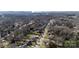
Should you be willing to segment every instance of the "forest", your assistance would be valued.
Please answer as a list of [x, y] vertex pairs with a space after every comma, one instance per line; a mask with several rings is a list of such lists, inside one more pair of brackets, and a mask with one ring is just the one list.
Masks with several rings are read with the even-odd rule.
[[76, 13], [74, 12], [66, 12], [68, 13], [64, 12], [65, 13], [59, 12], [61, 13], [57, 12], [59, 13], [55, 12], [57, 13], [53, 12], [55, 13], [51, 12], [37, 13], [25, 12], [0, 12], [0, 48], [78, 48], [79, 46], [79, 17], [77, 11]]

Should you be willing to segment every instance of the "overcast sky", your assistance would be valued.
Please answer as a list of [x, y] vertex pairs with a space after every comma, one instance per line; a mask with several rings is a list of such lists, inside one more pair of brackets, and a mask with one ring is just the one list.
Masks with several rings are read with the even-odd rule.
[[78, 11], [79, 9], [79, 1], [77, 0], [0, 0], [0, 11]]

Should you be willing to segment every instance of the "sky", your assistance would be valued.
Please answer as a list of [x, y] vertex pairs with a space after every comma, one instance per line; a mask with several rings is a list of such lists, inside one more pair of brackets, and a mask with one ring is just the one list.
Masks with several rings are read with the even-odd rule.
[[79, 6], [78, 8], [79, 4], [79, 1], [77, 0], [0, 0], [0, 11], [34, 11], [32, 12], [37, 11], [79, 11]]

